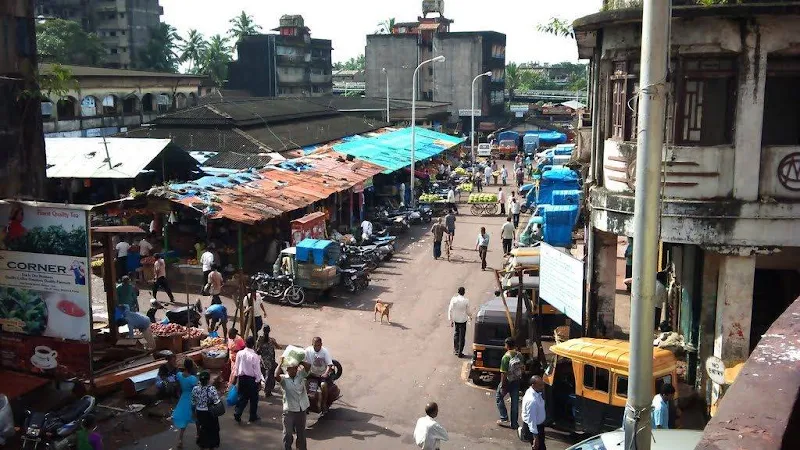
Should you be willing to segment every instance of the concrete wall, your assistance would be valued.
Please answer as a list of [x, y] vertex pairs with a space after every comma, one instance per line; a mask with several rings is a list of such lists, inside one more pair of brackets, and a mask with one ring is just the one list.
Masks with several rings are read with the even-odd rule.
[[[451, 117], [458, 117], [458, 109], [470, 109], [471, 84], [474, 76], [482, 73], [483, 49], [481, 36], [436, 39], [434, 45], [446, 59], [444, 63], [437, 63], [434, 96], [436, 101], [451, 102], [450, 110]], [[475, 108], [482, 110], [482, 115], [488, 114], [488, 104], [484, 105], [484, 86], [488, 86], [488, 78], [484, 77], [476, 82], [475, 97]]]
[[413, 35], [367, 35], [365, 79], [366, 77], [366, 97], [386, 98], [386, 76], [382, 71], [383, 67], [388, 70], [390, 98], [411, 99], [413, 70], [418, 66], [418, 56], [417, 37]]
[[761, 170], [759, 181], [759, 196], [766, 199], [787, 200], [800, 200], [800, 181], [793, 182], [783, 179], [787, 186], [791, 187], [796, 190], [790, 190], [780, 182], [779, 172], [785, 175], [789, 174], [790, 169], [794, 170], [794, 168], [786, 157], [791, 154], [797, 154], [800, 150], [800, 146], [767, 146], [762, 149]]

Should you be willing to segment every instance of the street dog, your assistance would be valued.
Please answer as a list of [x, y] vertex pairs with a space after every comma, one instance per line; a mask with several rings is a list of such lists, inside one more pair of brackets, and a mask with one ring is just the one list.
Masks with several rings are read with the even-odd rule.
[[375, 303], [374, 312], [374, 321], [376, 321], [379, 314], [380, 314], [380, 320], [382, 324], [385, 316], [387, 320], [387, 323], [391, 324], [390, 317], [390, 311], [393, 305], [393, 302], [384, 302], [379, 299], [377, 299]]

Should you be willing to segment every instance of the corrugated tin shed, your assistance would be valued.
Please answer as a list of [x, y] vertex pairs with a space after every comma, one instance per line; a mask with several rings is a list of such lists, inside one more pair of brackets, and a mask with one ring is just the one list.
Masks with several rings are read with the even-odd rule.
[[247, 224], [254, 224], [307, 206], [324, 199], [335, 193], [345, 191], [381, 172], [383, 167], [361, 161], [346, 161], [345, 156], [327, 149], [299, 159], [285, 162], [278, 167], [269, 167], [261, 171], [247, 171], [227, 176], [205, 177], [190, 183], [170, 185], [169, 199], [202, 212], [211, 219], [223, 218]]
[[[131, 179], [139, 175], [153, 160], [166, 150], [171, 141], [167, 139], [145, 139], [105, 138], [105, 144], [103, 138], [83, 138], [49, 138], [45, 139], [48, 178]], [[106, 155], [107, 148], [110, 165]], [[186, 154], [187, 159], [192, 159]]]
[[[385, 167], [383, 173], [387, 174], [411, 165], [411, 128], [404, 128], [396, 131], [385, 133], [368, 139], [356, 139], [343, 143], [334, 146], [334, 150]], [[464, 139], [422, 128], [416, 128], [415, 161], [424, 161], [462, 143]]]

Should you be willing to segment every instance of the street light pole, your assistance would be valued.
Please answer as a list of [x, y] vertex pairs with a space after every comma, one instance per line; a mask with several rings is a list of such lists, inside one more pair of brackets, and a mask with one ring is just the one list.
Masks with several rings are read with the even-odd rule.
[[382, 68], [382, 72], [385, 74], [386, 78], [386, 122], [390, 124], [390, 100], [389, 81], [389, 77], [388, 72], [386, 68]]
[[627, 401], [623, 423], [626, 449], [651, 450], [651, 419], [650, 415], [653, 391], [653, 344], [655, 289], [660, 225], [659, 220], [662, 149], [664, 142], [671, 11], [670, 2], [662, 0], [645, 0], [643, 7], [641, 58], [641, 78], [638, 113], [634, 218], [633, 277], [631, 301], [630, 370]]
[[410, 153], [411, 159], [411, 176], [410, 180], [411, 202], [411, 208], [415, 207], [416, 201], [414, 188], [415, 178], [415, 145], [416, 123], [416, 115], [415, 110], [416, 104], [417, 84], [417, 80], [419, 69], [424, 65], [433, 62], [441, 62], [445, 61], [445, 56], [441, 55], [424, 61], [419, 64], [414, 71], [412, 78], [412, 106], [411, 129], [411, 149]]
[[480, 78], [484, 76], [491, 76], [493, 72], [488, 71], [478, 75], [472, 80], [471, 93], [471, 137], [470, 141], [471, 145], [471, 161], [474, 169], [475, 161], [475, 87], [476, 81]]

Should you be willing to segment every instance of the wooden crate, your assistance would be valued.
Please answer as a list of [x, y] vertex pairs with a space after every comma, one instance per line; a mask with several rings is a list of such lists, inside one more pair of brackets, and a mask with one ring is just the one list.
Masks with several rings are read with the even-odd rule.
[[169, 350], [176, 354], [183, 352], [183, 336], [180, 334], [169, 336], [155, 336], [155, 350]]

